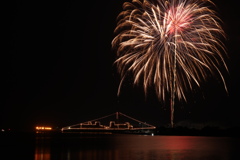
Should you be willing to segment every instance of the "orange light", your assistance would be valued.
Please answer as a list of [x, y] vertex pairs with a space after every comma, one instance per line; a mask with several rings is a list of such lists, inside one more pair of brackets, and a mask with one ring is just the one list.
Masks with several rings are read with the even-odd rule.
[[52, 130], [52, 127], [48, 127], [42, 126], [38, 127], [40, 126], [36, 126], [36, 130]]

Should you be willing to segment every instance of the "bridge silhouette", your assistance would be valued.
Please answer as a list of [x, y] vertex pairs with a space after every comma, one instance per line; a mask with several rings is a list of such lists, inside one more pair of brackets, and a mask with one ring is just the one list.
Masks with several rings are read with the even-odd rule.
[[95, 119], [80, 123], [64, 127], [60, 130], [64, 133], [68, 133], [75, 132], [73, 133], [80, 132], [107, 132], [114, 133], [112, 132], [119, 133], [152, 133], [156, 128], [156, 127], [145, 122], [143, 122], [127, 115], [120, 112], [115, 112], [115, 113]]

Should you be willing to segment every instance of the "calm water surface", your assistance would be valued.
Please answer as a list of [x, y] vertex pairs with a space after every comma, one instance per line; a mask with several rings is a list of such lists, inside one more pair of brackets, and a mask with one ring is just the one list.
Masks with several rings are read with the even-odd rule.
[[12, 139], [1, 138], [0, 147], [0, 151], [1, 159], [6, 160], [81, 160], [240, 160], [240, 139], [231, 137], [214, 137], [192, 136], [165, 136], [157, 135], [159, 136], [129, 135], [85, 135], [83, 136], [53, 136], [49, 137], [45, 136], [36, 136], [21, 138], [10, 138]]
[[240, 160], [239, 138], [221, 137], [209, 137], [187, 136], [154, 136], [132, 135], [105, 135], [99, 136], [93, 135], [91, 136], [72, 137], [56, 138], [37, 137], [34, 156], [35, 160], [48, 160], [52, 159], [61, 160]]

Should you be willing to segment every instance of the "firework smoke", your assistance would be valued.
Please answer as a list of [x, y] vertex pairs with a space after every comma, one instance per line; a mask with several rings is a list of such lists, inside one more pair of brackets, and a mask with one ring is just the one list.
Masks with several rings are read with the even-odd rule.
[[157, 95], [160, 101], [166, 101], [170, 96], [171, 118], [171, 124], [173, 127], [174, 102], [176, 98], [187, 101], [185, 91], [192, 90], [195, 83], [199, 88], [202, 81], [206, 81], [209, 74], [215, 75], [216, 71], [221, 78], [224, 86], [227, 92], [227, 89], [224, 78], [220, 70], [220, 66], [224, 66], [228, 71], [223, 55], [226, 55], [225, 46], [220, 39], [225, 38], [225, 34], [220, 24], [221, 20], [213, 9], [214, 3], [208, 0], [148, 0], [134, 0], [131, 2], [125, 2], [123, 5], [123, 10], [117, 18], [118, 22], [114, 32], [116, 35], [112, 42], [112, 47], [116, 50], [117, 58], [115, 62], [121, 77], [121, 81], [119, 85], [118, 94], [119, 95], [123, 81], [128, 73], [133, 74], [134, 78], [133, 85], [137, 84], [141, 81], [146, 95], [149, 86], [154, 86]]

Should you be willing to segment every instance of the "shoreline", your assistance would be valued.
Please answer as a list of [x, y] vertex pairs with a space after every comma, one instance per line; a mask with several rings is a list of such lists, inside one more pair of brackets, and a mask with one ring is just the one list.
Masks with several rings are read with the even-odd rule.
[[163, 127], [158, 127], [154, 130], [151, 130], [151, 132], [145, 132], [147, 133], [141, 132], [110, 132], [106, 131], [98, 132], [94, 131], [74, 132], [67, 133], [63, 132], [60, 131], [62, 130], [55, 130], [38, 133], [35, 131], [10, 131], [0, 132], [0, 137], [17, 136], [30, 136], [28, 137], [37, 136], [70, 136], [91, 135], [107, 135], [122, 134], [143, 135], [147, 135], [156, 136], [160, 135], [171, 136], [204, 136], [225, 137], [240, 137], [240, 127], [234, 127], [225, 129], [221, 129], [216, 127], [205, 127], [201, 129], [197, 129], [182, 127], [171, 128]]

